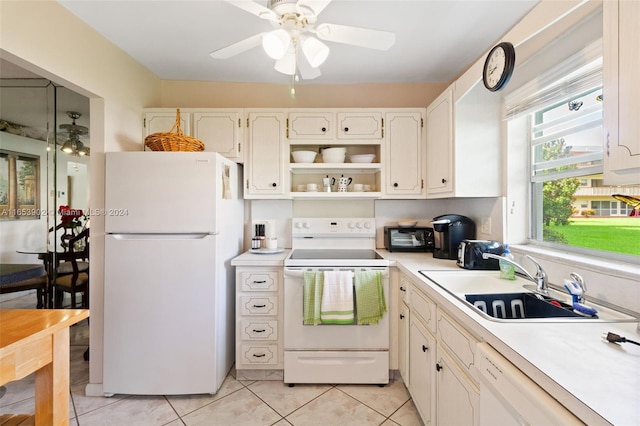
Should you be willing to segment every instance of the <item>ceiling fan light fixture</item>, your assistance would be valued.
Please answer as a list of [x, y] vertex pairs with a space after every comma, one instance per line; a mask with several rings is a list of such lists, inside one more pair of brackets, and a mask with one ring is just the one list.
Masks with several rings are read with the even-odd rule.
[[61, 151], [65, 153], [70, 154], [74, 152], [73, 142], [70, 139], [63, 144]]
[[283, 29], [279, 29], [263, 35], [262, 40], [262, 44], [263, 48], [269, 57], [276, 60], [282, 59], [286, 54], [291, 43], [291, 37], [287, 31]]
[[304, 54], [307, 60], [312, 67], [315, 68], [319, 67], [327, 58], [330, 52], [330, 50], [328, 46], [317, 39], [312, 37], [301, 36], [301, 47]]
[[279, 72], [288, 75], [294, 75], [296, 71], [296, 57], [294, 49], [289, 49], [289, 50], [284, 57], [278, 60], [275, 64], [274, 68]]

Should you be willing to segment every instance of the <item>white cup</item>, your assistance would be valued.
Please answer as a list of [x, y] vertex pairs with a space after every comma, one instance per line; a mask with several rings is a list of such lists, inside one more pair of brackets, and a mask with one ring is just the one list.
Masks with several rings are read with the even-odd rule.
[[372, 186], [370, 185], [364, 185], [364, 190], [365, 192], [369, 192], [372, 191]]
[[364, 185], [362, 184], [354, 184], [353, 186], [353, 190], [359, 192], [365, 191], [364, 190]]
[[304, 184], [298, 184], [296, 187], [297, 191], [300, 192], [304, 192], [306, 189], [306, 185]]
[[306, 185], [306, 190], [309, 191], [317, 191], [318, 187], [319, 186], [315, 183], [310, 183]]

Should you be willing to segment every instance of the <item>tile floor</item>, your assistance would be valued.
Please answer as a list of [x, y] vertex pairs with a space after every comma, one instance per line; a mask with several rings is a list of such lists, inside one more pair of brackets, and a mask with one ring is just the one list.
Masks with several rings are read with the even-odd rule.
[[[170, 426], [213, 425], [253, 426], [266, 425], [284, 426], [289, 425], [320, 425], [324, 426], [343, 425], [367, 425], [402, 426], [423, 425], [402, 381], [394, 381], [384, 387], [373, 385], [297, 385], [291, 388], [278, 381], [237, 381], [232, 370], [216, 395], [164, 396], [135, 396], [117, 395], [111, 398], [86, 397], [84, 391], [89, 375], [89, 364], [82, 359], [88, 344], [88, 324], [86, 320], [71, 328], [70, 354], [71, 394], [69, 410], [70, 425], [90, 426], [95, 425], [166, 425]], [[0, 400], [0, 413], [34, 413], [33, 374], [21, 380], [6, 384], [6, 393]], [[29, 309], [35, 308], [35, 294], [29, 294], [18, 298], [0, 303], [2, 309], [20, 308]]]

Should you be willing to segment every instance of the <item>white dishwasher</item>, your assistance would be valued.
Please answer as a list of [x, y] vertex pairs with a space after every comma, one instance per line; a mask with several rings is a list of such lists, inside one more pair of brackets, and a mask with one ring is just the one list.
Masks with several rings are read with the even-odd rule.
[[488, 344], [484, 343], [478, 343], [475, 362], [480, 374], [479, 425], [493, 426], [498, 425], [504, 426], [517, 425], [579, 425], [583, 423], [569, 411]]

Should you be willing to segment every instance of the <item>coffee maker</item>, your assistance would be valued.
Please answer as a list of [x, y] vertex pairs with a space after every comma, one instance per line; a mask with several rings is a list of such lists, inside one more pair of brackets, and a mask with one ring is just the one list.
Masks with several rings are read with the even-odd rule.
[[443, 259], [458, 259], [458, 246], [462, 240], [475, 238], [475, 223], [467, 217], [455, 214], [446, 214], [434, 218], [432, 222], [434, 233], [434, 246], [433, 257]]

